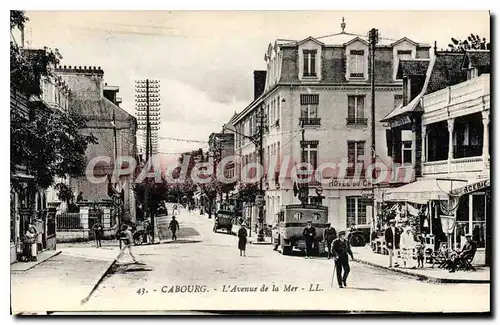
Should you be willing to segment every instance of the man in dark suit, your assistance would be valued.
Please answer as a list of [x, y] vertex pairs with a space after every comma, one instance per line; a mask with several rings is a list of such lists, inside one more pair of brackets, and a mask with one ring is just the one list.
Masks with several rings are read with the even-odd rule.
[[385, 234], [385, 240], [386, 246], [389, 252], [389, 267], [393, 267], [393, 256], [396, 254], [394, 266], [398, 268], [399, 265], [397, 261], [398, 257], [397, 258], [397, 253], [399, 249], [400, 237], [401, 234], [399, 230], [395, 225], [395, 221], [396, 220], [392, 219], [389, 222], [389, 227], [386, 229]]
[[314, 240], [316, 236], [316, 229], [312, 226], [312, 222], [308, 220], [306, 228], [304, 228], [303, 233], [306, 245], [306, 258], [311, 258], [312, 250], [314, 242]]
[[323, 239], [326, 245], [326, 247], [328, 250], [328, 259], [332, 258], [333, 256], [332, 252], [330, 251], [332, 250], [331, 246], [333, 242], [336, 238], [337, 237], [335, 229], [331, 227], [331, 223], [327, 223], [326, 226], [326, 227], [323, 233]]
[[467, 241], [468, 242], [466, 242], [456, 258], [453, 259], [449, 265], [450, 267], [450, 271], [448, 272], [455, 272], [456, 269], [458, 265], [458, 260], [461, 259], [465, 259], [472, 258], [474, 257], [477, 250], [477, 244], [476, 242], [472, 240], [472, 235], [473, 234], [469, 233], [465, 236]]
[[[353, 254], [349, 244], [345, 237], [345, 231], [340, 231], [338, 235], [340, 236], [332, 242], [332, 253], [334, 258], [336, 270], [337, 280], [340, 289], [347, 286], [346, 282], [350, 269], [348, 258], [349, 254], [353, 259]], [[342, 275], [342, 270], [344, 271]]]

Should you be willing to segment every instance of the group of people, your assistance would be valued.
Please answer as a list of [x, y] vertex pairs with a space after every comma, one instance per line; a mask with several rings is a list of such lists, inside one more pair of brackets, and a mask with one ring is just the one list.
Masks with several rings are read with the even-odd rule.
[[[389, 225], [385, 231], [385, 241], [389, 256], [389, 267], [400, 267], [399, 260], [401, 259], [403, 263], [403, 267], [418, 268], [423, 268], [425, 261], [425, 253], [426, 247], [424, 238], [420, 233], [415, 241], [412, 228], [408, 226], [402, 229], [396, 226], [396, 221], [391, 218]], [[469, 233], [465, 235], [466, 241], [465, 245], [459, 250], [450, 253], [444, 266], [449, 270], [454, 273], [460, 260], [464, 259], [473, 258], [477, 249], [477, 245], [472, 239], [472, 234]], [[417, 265], [413, 265], [416, 257]]]
[[[331, 225], [331, 223], [327, 223], [323, 233], [323, 239], [328, 255], [328, 259], [334, 259], [334, 263], [336, 274], [336, 276], [339, 288], [347, 287], [347, 279], [350, 272], [349, 259], [349, 255], [353, 260], [353, 254], [346, 236], [346, 231], [340, 231], [337, 236], [336, 230]], [[308, 221], [306, 226], [304, 229], [302, 234], [305, 240], [306, 246], [306, 259], [311, 259], [313, 248], [315, 244], [316, 230], [313, 226], [311, 221]]]

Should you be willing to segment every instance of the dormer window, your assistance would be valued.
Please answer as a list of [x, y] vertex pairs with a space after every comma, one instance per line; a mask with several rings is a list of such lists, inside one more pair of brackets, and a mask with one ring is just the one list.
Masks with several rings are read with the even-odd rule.
[[315, 50], [303, 50], [304, 57], [303, 68], [303, 72], [304, 70], [303, 76], [306, 77], [316, 77], [316, 57], [317, 51]]
[[349, 59], [350, 60], [349, 65], [349, 76], [352, 78], [364, 78], [365, 68], [366, 63], [365, 60], [364, 50], [351, 50], [349, 54], [350, 54]]

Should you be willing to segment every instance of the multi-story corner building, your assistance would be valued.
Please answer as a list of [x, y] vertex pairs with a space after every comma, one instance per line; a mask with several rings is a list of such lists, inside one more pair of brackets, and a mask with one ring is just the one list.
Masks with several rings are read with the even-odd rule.
[[[267, 166], [274, 156], [290, 160], [292, 165], [301, 161], [301, 155], [304, 151], [304, 160], [315, 168], [324, 163], [336, 163], [344, 158], [354, 165], [365, 156], [370, 157], [371, 131], [370, 127], [371, 113], [369, 46], [367, 39], [346, 33], [342, 24], [342, 32], [333, 36], [317, 38], [309, 37], [300, 41], [279, 40], [269, 45], [265, 55], [267, 70], [264, 92], [240, 113], [235, 122], [237, 133], [252, 136], [258, 130], [259, 112], [263, 113], [266, 129], [263, 139], [264, 155]], [[430, 46], [403, 38], [397, 41], [381, 41], [376, 45], [375, 60], [375, 85], [376, 155], [386, 164], [388, 159], [386, 131], [380, 120], [402, 102], [403, 82], [397, 75], [398, 62], [402, 59], [428, 60]], [[353, 179], [357, 169], [349, 167], [344, 178], [331, 169], [324, 170], [321, 176], [332, 180], [322, 185], [324, 198], [322, 204], [328, 207], [330, 221], [335, 228], [342, 229], [354, 224], [368, 224], [371, 220], [368, 207], [374, 201], [362, 195], [363, 191], [372, 188], [370, 181]], [[282, 205], [298, 203], [298, 199], [294, 197], [293, 182], [289, 174], [281, 175], [278, 168], [266, 171], [266, 224], [273, 223], [276, 215]], [[253, 144], [244, 136], [236, 134], [236, 148], [243, 156], [243, 164], [259, 160]], [[311, 181], [309, 191], [310, 202], [316, 200], [315, 188], [320, 184]], [[304, 129], [304, 141], [301, 133]]]
[[[103, 80], [104, 72], [100, 67], [59, 66], [56, 71], [69, 86], [73, 90], [70, 99], [70, 110], [85, 118], [87, 122], [86, 129], [81, 131], [94, 135], [99, 143], [89, 145], [86, 152], [87, 163], [97, 157], [106, 157], [111, 162], [99, 161], [93, 171], [95, 178], [101, 178], [114, 173], [115, 157], [126, 156], [136, 157], [136, 135], [137, 125], [136, 118], [119, 107], [121, 100], [117, 95], [120, 88], [106, 85]], [[69, 183], [74, 193], [82, 192], [84, 201], [102, 203], [109, 202], [110, 198], [108, 194], [108, 181], [97, 184], [91, 183], [86, 176], [70, 178]], [[135, 220], [135, 199], [131, 182], [125, 182], [118, 190], [122, 192], [123, 202], [123, 216]], [[104, 217], [105, 227], [116, 225], [116, 220]]]
[[[392, 156], [395, 161], [402, 161], [416, 171], [417, 181], [388, 191], [383, 197], [389, 201], [405, 201], [428, 206], [431, 224], [430, 235], [434, 235], [436, 242], [443, 241], [455, 246], [463, 246], [466, 233], [471, 232], [479, 247], [478, 258], [489, 264], [491, 256], [491, 213], [490, 160], [489, 145], [491, 141], [490, 102], [490, 51], [448, 52], [436, 51], [429, 64], [425, 66], [420, 62], [404, 61], [399, 64], [398, 75], [403, 78], [405, 91], [402, 106], [395, 109], [383, 119], [389, 126], [393, 145]], [[400, 141], [403, 132], [410, 133], [408, 142]]]
[[[56, 232], [54, 215], [47, 213], [48, 204], [55, 193], [52, 187], [46, 190], [38, 188], [34, 182], [34, 178], [24, 166], [18, 166], [18, 172], [14, 176], [21, 184], [20, 188], [11, 188], [10, 198], [11, 212], [11, 221], [10, 225], [11, 235], [11, 263], [16, 261], [18, 256], [22, 253], [22, 238], [26, 231], [27, 222], [29, 218], [34, 217], [34, 222], [41, 236], [41, 245], [40, 249], [56, 249]], [[11, 114], [18, 114], [24, 118], [29, 119], [29, 110], [41, 108], [57, 110], [67, 113], [71, 91], [65, 82], [59, 76], [43, 76], [40, 80], [40, 85], [42, 92], [39, 96], [32, 96], [29, 98], [12, 90], [10, 97]], [[44, 50], [25, 49], [25, 51], [42, 51]]]
[[[221, 133], [212, 133], [209, 137], [209, 154], [213, 157], [214, 165], [214, 173], [217, 178], [223, 177], [228, 180], [227, 182], [222, 182], [219, 195], [217, 197], [215, 207], [219, 210], [224, 200], [224, 195], [228, 196], [231, 189], [234, 185], [235, 182], [228, 183], [230, 180], [234, 179], [235, 174], [234, 147], [234, 134], [229, 131], [224, 132], [224, 127]], [[223, 175], [219, 175], [219, 169], [221, 174]]]

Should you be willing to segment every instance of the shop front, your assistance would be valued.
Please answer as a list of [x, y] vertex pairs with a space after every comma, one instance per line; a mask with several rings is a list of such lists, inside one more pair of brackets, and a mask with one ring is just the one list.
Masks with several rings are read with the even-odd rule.
[[384, 202], [407, 202], [425, 212], [420, 214], [419, 220], [420, 224], [418, 231], [432, 240], [435, 251], [441, 242], [447, 242], [448, 248], [459, 249], [465, 244], [465, 235], [470, 232], [478, 246], [478, 251], [475, 258], [476, 264], [483, 264], [490, 265], [491, 261], [490, 249], [491, 245], [491, 192], [489, 179], [440, 179], [422, 178], [413, 183], [389, 190], [383, 196]]

